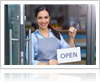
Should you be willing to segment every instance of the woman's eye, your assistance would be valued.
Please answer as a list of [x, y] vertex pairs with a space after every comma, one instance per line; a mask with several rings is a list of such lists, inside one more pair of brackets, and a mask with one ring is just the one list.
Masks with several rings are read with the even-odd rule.
[[38, 19], [41, 19], [43, 17], [38, 17]]
[[49, 17], [44, 17], [47, 19]]

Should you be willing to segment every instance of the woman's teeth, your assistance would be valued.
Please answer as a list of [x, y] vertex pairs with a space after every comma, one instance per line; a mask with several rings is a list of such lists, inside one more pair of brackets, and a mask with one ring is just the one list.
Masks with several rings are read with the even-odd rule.
[[41, 24], [43, 27], [47, 25], [45, 24]]

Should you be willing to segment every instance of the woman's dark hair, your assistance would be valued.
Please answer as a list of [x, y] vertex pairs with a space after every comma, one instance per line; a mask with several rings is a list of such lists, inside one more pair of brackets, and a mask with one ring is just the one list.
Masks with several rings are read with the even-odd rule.
[[[49, 13], [49, 17], [50, 15], [50, 13], [48, 9], [44, 6], [40, 6], [36, 9], [35, 13], [35, 17], [37, 17], [37, 15], [40, 11], [45, 10]], [[51, 29], [55, 37], [59, 39], [60, 40], [61, 40], [60, 35], [58, 32], [59, 31], [54, 30], [50, 25], [49, 23], [48, 28], [50, 28]]]

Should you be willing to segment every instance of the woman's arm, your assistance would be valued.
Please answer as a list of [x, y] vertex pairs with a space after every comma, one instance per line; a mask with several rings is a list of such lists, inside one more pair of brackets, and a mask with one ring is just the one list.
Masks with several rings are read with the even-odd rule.
[[68, 31], [69, 31], [70, 40], [69, 41], [69, 45], [70, 47], [74, 47], [74, 41], [77, 31], [78, 30], [73, 27], [70, 27]]
[[70, 37], [69, 44], [70, 47], [74, 47], [74, 38]]
[[39, 62], [37, 65], [50, 65], [47, 63]]
[[[69, 37], [71, 38], [69, 39], [69, 44], [65, 40], [62, 35], [59, 33], [60, 34], [60, 38], [62, 39], [59, 42], [60, 43], [60, 47], [62, 50], [63, 48], [70, 48], [70, 47], [75, 47], [75, 45], [74, 45], [74, 39], [75, 39], [75, 36], [77, 31], [75, 28], [71, 28], [69, 29]], [[75, 32], [73, 31], [75, 29]], [[72, 30], [73, 29], [73, 30]], [[72, 32], [71, 31], [72, 31]]]
[[[32, 60], [31, 64], [33, 65], [37, 65], [39, 61], [35, 60], [34, 59], [34, 48], [32, 46], [32, 53], [31, 57], [32, 55]], [[28, 56], [29, 56], [28, 53], [28, 40], [26, 43], [26, 62], [28, 65], [28, 59], [29, 61]]]
[[56, 60], [49, 60], [49, 62], [47, 63], [45, 63], [40, 62], [36, 65], [58, 65], [58, 61]]

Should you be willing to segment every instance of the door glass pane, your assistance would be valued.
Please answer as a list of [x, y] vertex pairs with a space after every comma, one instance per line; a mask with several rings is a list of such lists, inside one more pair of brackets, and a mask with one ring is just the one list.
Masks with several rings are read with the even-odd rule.
[[[9, 34], [10, 28], [12, 31], [12, 38], [17, 39], [19, 39], [19, 21], [17, 20], [17, 16], [19, 16], [19, 5], [5, 5], [7, 6], [6, 11], [7, 9], [6, 14], [7, 12], [6, 16], [8, 19], [6, 23], [7, 24], [9, 25], [6, 27], [5, 26], [5, 31], [9, 32], [6, 34], [6, 35], [9, 39], [9, 36], [10, 32]], [[12, 64], [17, 65], [19, 61], [19, 42], [12, 42]], [[9, 46], [6, 48], [4, 49], [9, 50], [9, 51], [8, 54], [5, 54], [5, 58], [8, 57], [5, 61], [8, 60], [9, 62], [10, 57], [9, 52], [10, 54], [10, 49], [8, 48], [10, 48], [10, 44], [8, 42]], [[10, 39], [8, 40], [4, 42], [7, 43], [7, 41], [11, 42], [10, 41]], [[8, 62], [4, 63], [6, 64], [10, 63]], [[7, 29], [8, 27], [8, 31]]]
[[[73, 5], [45, 5], [48, 9], [50, 12], [51, 17], [50, 24], [52, 27], [53, 28], [61, 33], [66, 42], [69, 43], [69, 38], [68, 31], [69, 27], [73, 27], [72, 26], [76, 28], [77, 29], [77, 33], [75, 39], [75, 46], [77, 47], [81, 47], [81, 61], [78, 62], [66, 63], [63, 65], [86, 65], [88, 61], [90, 65], [90, 62], [91, 64], [93, 57], [96, 55], [92, 56], [91, 55], [92, 51], [93, 51], [95, 50], [91, 49], [91, 46], [96, 43], [94, 43], [92, 44], [91, 42], [94, 35], [95, 34], [91, 33], [93, 32], [92, 26], [93, 26], [91, 22], [90, 21], [96, 20], [92, 17], [95, 17], [95, 14], [92, 13], [96, 11], [93, 11], [91, 6], [90, 4], [75, 4]], [[41, 6], [39, 5], [25, 5], [25, 9], [26, 21], [25, 25], [26, 29], [26, 36], [28, 35], [27, 32], [27, 31], [29, 28], [32, 29], [32, 33], [33, 32], [38, 28], [37, 24], [35, 20], [35, 11], [38, 6]], [[87, 44], [87, 37], [90, 38], [89, 45]], [[91, 53], [87, 54], [87, 50], [90, 50], [89, 52]], [[88, 30], [90, 32], [87, 32], [87, 28]], [[90, 33], [89, 34], [89, 35], [86, 34]], [[89, 49], [87, 47], [89, 46]], [[90, 18], [88, 17], [91, 16]], [[92, 31], [91, 30], [92, 28]]]

